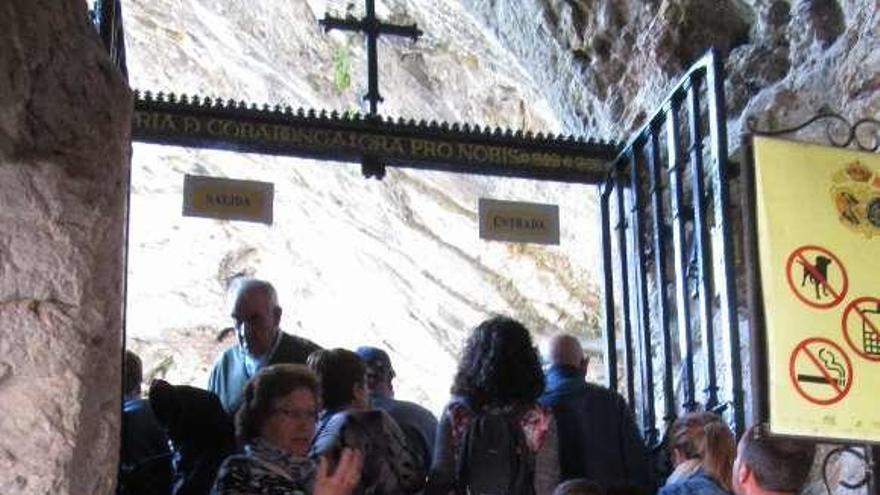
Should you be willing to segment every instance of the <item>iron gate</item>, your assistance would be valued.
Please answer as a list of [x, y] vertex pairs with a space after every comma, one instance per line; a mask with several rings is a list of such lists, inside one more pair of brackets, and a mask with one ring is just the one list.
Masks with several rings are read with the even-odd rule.
[[[702, 409], [730, 413], [729, 421], [738, 436], [743, 430], [745, 420], [742, 370], [730, 223], [728, 218], [730, 169], [728, 160], [722, 60], [712, 49], [687, 72], [651, 120], [632, 138], [618, 156], [599, 191], [603, 253], [604, 323], [606, 366], [610, 388], [622, 386], [629, 403], [638, 406], [646, 442], [652, 447], [660, 443], [656, 406], [662, 406], [662, 424], [667, 426], [681, 413]], [[723, 374], [725, 388], [719, 385], [719, 364], [730, 373]], [[697, 374], [706, 382], [698, 395]], [[622, 377], [619, 377], [618, 351], [622, 353]], [[716, 341], [722, 340], [723, 356], [719, 356]]]

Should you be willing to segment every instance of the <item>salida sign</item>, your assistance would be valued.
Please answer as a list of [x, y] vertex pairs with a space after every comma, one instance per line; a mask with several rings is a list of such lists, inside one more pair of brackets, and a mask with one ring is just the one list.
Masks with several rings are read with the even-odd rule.
[[770, 429], [775, 433], [829, 439], [880, 442], [880, 408], [876, 404], [880, 381], [880, 243], [875, 236], [880, 229], [880, 199], [880, 155], [759, 137], [753, 140], [759, 257], [768, 349]]
[[183, 215], [217, 219], [247, 221], [271, 224], [273, 220], [274, 185], [270, 183], [213, 177], [186, 175], [184, 179], [184, 192]]

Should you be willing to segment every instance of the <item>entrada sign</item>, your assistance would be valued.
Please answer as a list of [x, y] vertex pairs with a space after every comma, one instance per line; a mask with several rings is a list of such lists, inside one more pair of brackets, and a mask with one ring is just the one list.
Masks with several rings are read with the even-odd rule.
[[393, 121], [357, 116], [274, 109], [259, 109], [214, 101], [161, 99], [137, 95], [132, 132], [134, 140], [145, 142], [344, 161], [373, 161], [383, 165], [441, 170], [473, 174], [510, 176], [584, 183], [599, 183], [607, 174], [617, 147], [608, 143], [526, 134], [435, 123]]
[[508, 201], [480, 198], [478, 203], [479, 219], [479, 235], [481, 239], [511, 242], [547, 244], [559, 245], [560, 241], [559, 210], [558, 205]]
[[766, 335], [769, 384], [769, 424], [773, 433], [829, 439], [880, 442], [880, 413], [876, 396], [880, 385], [880, 243], [875, 236], [880, 230], [880, 216], [872, 217], [873, 208], [880, 210], [880, 155], [761, 137], [753, 138], [757, 232]]

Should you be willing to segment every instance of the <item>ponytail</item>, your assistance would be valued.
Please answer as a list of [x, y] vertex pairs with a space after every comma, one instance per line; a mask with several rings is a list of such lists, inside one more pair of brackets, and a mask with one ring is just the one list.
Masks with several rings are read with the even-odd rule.
[[705, 450], [702, 461], [703, 470], [726, 490], [731, 492], [732, 488], [731, 478], [734, 455], [736, 450], [734, 437], [727, 425], [720, 421], [707, 423], [704, 427], [705, 439]]
[[733, 462], [736, 450], [734, 436], [728, 427], [718, 415], [708, 412], [696, 412], [685, 415], [674, 422], [671, 430], [670, 453], [677, 450], [688, 460], [697, 460], [705, 473], [727, 491], [731, 491], [732, 487], [731, 479]]

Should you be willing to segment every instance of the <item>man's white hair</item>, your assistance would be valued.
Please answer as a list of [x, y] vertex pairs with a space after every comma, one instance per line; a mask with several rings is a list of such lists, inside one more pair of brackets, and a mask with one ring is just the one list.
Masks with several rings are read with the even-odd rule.
[[271, 307], [275, 308], [279, 307], [277, 292], [272, 284], [268, 281], [247, 277], [237, 277], [230, 283], [229, 290], [229, 308], [234, 309], [236, 303], [241, 294], [248, 291], [255, 290], [263, 290], [267, 294]]

